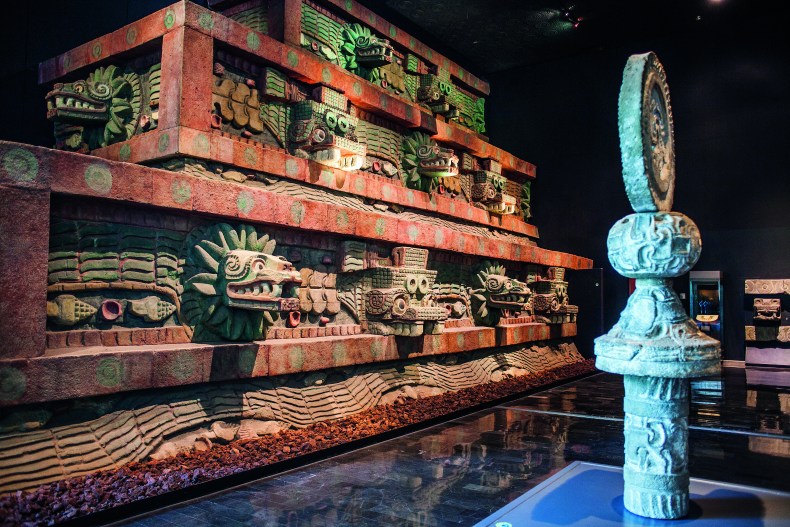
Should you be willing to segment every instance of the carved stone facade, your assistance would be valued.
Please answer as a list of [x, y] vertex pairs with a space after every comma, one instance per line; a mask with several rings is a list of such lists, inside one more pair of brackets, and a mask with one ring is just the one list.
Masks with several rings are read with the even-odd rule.
[[[503, 316], [507, 319], [523, 317], [533, 323], [558, 324], [575, 322], [577, 308], [569, 304], [563, 267], [531, 267], [525, 282], [513, 277], [501, 263], [457, 264], [452, 273], [429, 268], [447, 269], [431, 259], [429, 250], [410, 247], [394, 247], [330, 237], [320, 241], [308, 235], [295, 239], [276, 228], [260, 229], [251, 225], [187, 221], [176, 216], [159, 213], [148, 218], [159, 227], [116, 223], [122, 216], [100, 208], [92, 215], [87, 212], [70, 212], [56, 204], [52, 224], [49, 260], [47, 315], [50, 334], [89, 330], [117, 333], [127, 329], [165, 330], [179, 328], [186, 337], [182, 342], [251, 341], [264, 339], [335, 335], [359, 330], [379, 335], [417, 336], [441, 333], [447, 317], [485, 326], [496, 326]], [[287, 240], [278, 246], [277, 237]]]
[[[239, 438], [250, 438], [290, 428], [300, 428], [315, 422], [343, 417], [377, 405], [390, 403], [399, 397], [419, 398], [579, 362], [582, 358], [573, 344], [560, 343], [549, 346], [532, 346], [507, 350], [494, 356], [480, 352], [436, 358], [410, 360], [399, 365], [362, 366], [295, 376], [186, 387], [153, 395], [144, 393], [129, 393], [113, 400], [90, 399], [7, 412], [0, 419], [0, 453], [16, 453], [0, 457], [0, 492], [32, 488], [43, 483], [99, 470], [119, 467], [129, 462], [162, 457]], [[76, 424], [57, 425], [58, 415], [71, 418]]]
[[763, 294], [790, 294], [790, 279], [747, 279], [745, 282], [745, 293], [750, 295]]
[[[19, 242], [0, 247], [0, 283], [17, 284], [19, 262], [25, 263], [27, 283], [12, 305], [0, 302], [0, 407], [0, 479], [14, 489], [181, 450], [344, 415], [412, 391], [424, 394], [524, 374], [533, 367], [550, 367], [545, 343], [527, 353], [524, 344], [575, 336], [576, 308], [568, 303], [564, 270], [591, 268], [591, 260], [538, 247], [538, 229], [529, 223], [535, 166], [486, 142], [484, 105], [489, 85], [393, 25], [383, 23], [357, 3], [331, 0], [286, 2], [287, 14], [260, 0], [208, 3], [226, 14], [181, 1], [41, 64], [40, 69], [56, 150], [0, 141], [0, 199], [15, 216], [0, 215], [0, 230]], [[75, 409], [67, 426], [44, 415], [54, 407]], [[233, 399], [248, 405], [258, 395], [267, 402], [252, 408], [218, 402]], [[183, 407], [168, 398], [178, 391], [192, 393]], [[201, 405], [217, 403], [215, 416], [201, 414]]]

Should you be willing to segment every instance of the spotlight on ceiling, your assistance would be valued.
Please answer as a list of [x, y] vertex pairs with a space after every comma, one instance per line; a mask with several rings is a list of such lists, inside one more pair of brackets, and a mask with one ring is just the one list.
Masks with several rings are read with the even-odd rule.
[[563, 19], [568, 23], [572, 24], [573, 28], [578, 28], [580, 24], [583, 20], [583, 17], [578, 15], [575, 4], [567, 7], [561, 11]]

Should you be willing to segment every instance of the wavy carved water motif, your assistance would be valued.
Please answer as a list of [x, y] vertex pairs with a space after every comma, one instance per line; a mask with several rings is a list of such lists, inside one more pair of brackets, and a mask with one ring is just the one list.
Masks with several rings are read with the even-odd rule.
[[[221, 441], [229, 428], [233, 439], [249, 431], [272, 432], [284, 428], [299, 428], [320, 421], [340, 418], [401, 397], [424, 397], [578, 362], [583, 359], [573, 344], [561, 343], [550, 346], [537, 345], [498, 353], [477, 352], [428, 360], [412, 360], [397, 367], [365, 366], [296, 376], [214, 384], [163, 391], [153, 391], [73, 402], [72, 413], [51, 409], [4, 418], [4, 425], [16, 420], [30, 428], [30, 421], [39, 421], [40, 427], [5, 435], [0, 442], [0, 492], [32, 488], [44, 483], [146, 459], [156, 452], [165, 455], [198, 443]], [[46, 425], [69, 419], [79, 420], [67, 425]], [[97, 415], [92, 419], [84, 419], [85, 414]]]

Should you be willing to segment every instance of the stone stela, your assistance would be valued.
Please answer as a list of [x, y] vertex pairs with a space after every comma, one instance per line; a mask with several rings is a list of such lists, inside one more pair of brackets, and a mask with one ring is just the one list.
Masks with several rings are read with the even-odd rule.
[[625, 188], [634, 212], [615, 223], [608, 234], [607, 245], [610, 262], [619, 274], [636, 280], [636, 288], [615, 326], [595, 341], [596, 365], [599, 369], [624, 375], [625, 396], [624, 400], [625, 420], [624, 504], [629, 511], [642, 516], [659, 519], [681, 518], [687, 514], [689, 505], [688, 438], [689, 378], [718, 374], [720, 370], [720, 343], [700, 331], [687, 315], [671, 285], [671, 279], [688, 272], [699, 259], [701, 248], [700, 232], [693, 221], [683, 214], [671, 211], [675, 181], [673, 122], [665, 71], [653, 52], [631, 56], [626, 64], [619, 99], [619, 131]]

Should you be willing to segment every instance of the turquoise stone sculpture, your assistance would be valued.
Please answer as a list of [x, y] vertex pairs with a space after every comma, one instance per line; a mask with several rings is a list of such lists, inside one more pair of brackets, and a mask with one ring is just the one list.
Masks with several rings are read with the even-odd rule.
[[624, 506], [632, 513], [656, 519], [681, 518], [688, 513], [689, 500], [688, 443], [689, 378], [717, 374], [720, 370], [720, 343], [703, 333], [687, 315], [671, 285], [671, 279], [689, 271], [699, 259], [702, 241], [697, 226], [685, 215], [671, 211], [675, 182], [673, 123], [665, 72], [654, 53], [630, 56], [625, 68], [619, 101], [619, 130], [625, 188], [634, 212], [619, 221], [610, 230], [607, 242], [609, 259], [617, 273], [636, 280], [636, 287], [618, 321], [608, 333], [595, 340], [596, 366], [601, 370], [624, 375], [624, 433], [625, 437]]

